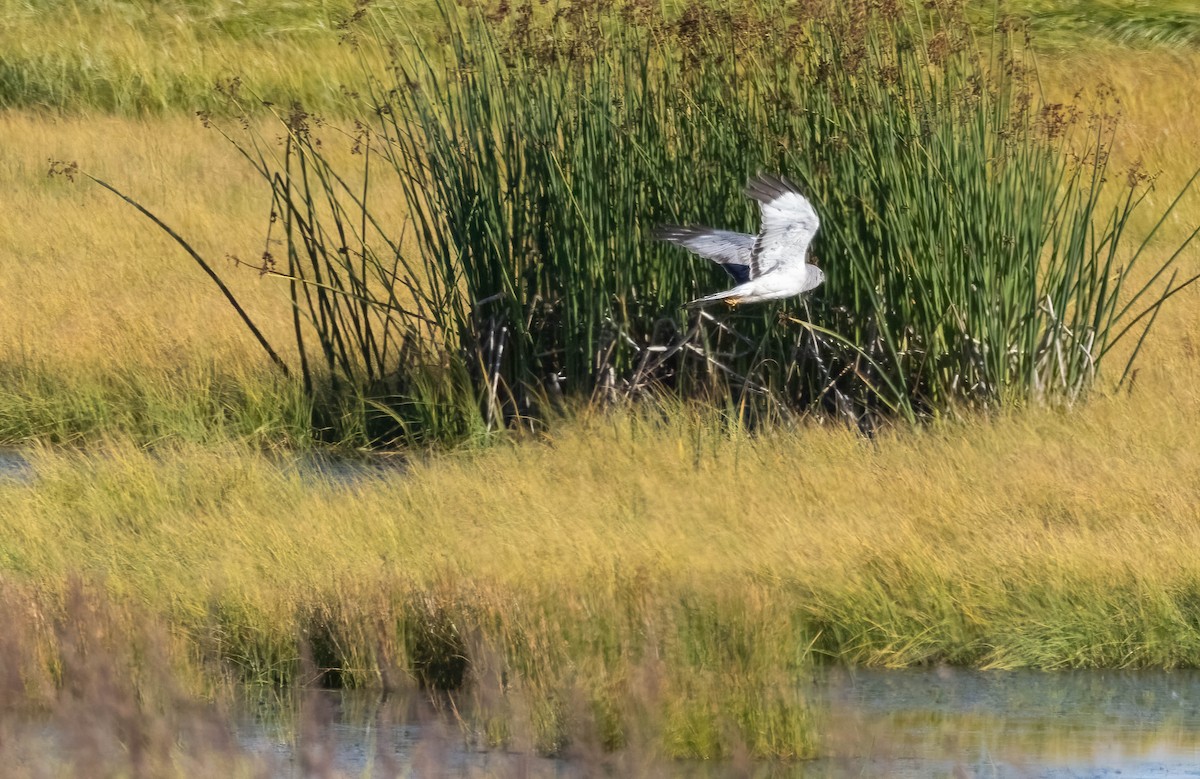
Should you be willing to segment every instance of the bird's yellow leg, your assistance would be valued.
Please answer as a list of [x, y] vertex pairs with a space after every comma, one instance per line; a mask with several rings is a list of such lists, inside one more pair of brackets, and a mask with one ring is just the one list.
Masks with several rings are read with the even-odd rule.
[[741, 301], [741, 299], [737, 297], [732, 297], [724, 299], [726, 302], [730, 310], [735, 310], [738, 305]]

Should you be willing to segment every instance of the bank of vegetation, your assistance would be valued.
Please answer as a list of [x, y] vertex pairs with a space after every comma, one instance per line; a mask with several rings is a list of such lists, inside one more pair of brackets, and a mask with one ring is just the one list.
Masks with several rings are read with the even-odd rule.
[[[127, 443], [92, 454], [48, 450], [34, 455], [30, 483], [1, 482], [2, 516], [3, 558], [7, 636], [21, 644], [19, 675], [45, 696], [64, 680], [61, 653], [82, 640], [137, 665], [157, 656], [192, 694], [210, 694], [223, 683], [344, 685], [452, 696], [471, 740], [565, 754], [577, 749], [688, 757], [801, 757], [821, 752], [814, 738], [821, 713], [810, 709], [803, 690], [825, 663], [895, 667], [947, 663], [989, 668], [1180, 668], [1200, 665], [1194, 480], [1160, 475], [1194, 473], [1198, 456], [1170, 409], [1200, 407], [1194, 391], [1150, 402], [1146, 422], [1126, 414], [1121, 399], [1093, 403], [1075, 414], [1031, 410], [993, 422], [889, 436], [868, 451], [852, 430], [746, 436], [681, 413], [671, 425], [657, 418], [603, 416], [562, 425], [551, 439], [408, 466], [403, 475], [371, 469], [350, 482], [300, 457], [269, 457], [246, 447], [185, 446], [151, 452]], [[104, 615], [108, 628], [72, 638], [79, 603]]]

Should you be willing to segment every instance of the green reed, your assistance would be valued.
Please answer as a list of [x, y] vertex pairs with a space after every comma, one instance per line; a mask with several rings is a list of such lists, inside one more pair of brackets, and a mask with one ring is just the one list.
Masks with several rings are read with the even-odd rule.
[[[447, 17], [448, 50], [399, 62], [397, 82], [377, 82], [375, 97], [395, 167], [406, 183], [424, 260], [449, 305], [436, 311], [493, 410], [499, 400], [510, 415], [522, 415], [552, 391], [633, 396], [651, 388], [709, 397], [751, 416], [815, 408], [870, 424], [881, 414], [915, 419], [957, 405], [988, 406], [1010, 400], [1073, 401], [1093, 383], [1102, 361], [1135, 315], [1156, 311], [1165, 291], [1125, 286], [1150, 237], [1131, 253], [1124, 248], [1123, 231], [1149, 188], [1136, 170], [1113, 207], [1106, 165], [1112, 122], [1101, 113], [1041, 104], [1009, 28], [999, 25], [991, 38], [976, 40], [962, 18], [899, 11], [868, 17], [865, 6], [793, 20], [767, 3], [732, 15], [692, 6], [670, 23], [628, 6], [622, 21], [577, 9], [540, 30], [527, 14], [498, 26]], [[646, 238], [654, 223], [693, 221], [754, 231], [756, 210], [740, 194], [740, 183], [757, 170], [781, 171], [801, 182], [824, 218], [815, 248], [829, 282], [804, 304], [746, 312], [685, 316], [679, 304], [725, 282], [720, 272]]]
[[[1126, 227], [1151, 188], [1144, 173], [1107, 169], [1113, 122], [1102, 110], [1044, 104], [1009, 24], [982, 38], [955, 12], [817, 4], [801, 14], [766, 0], [730, 12], [694, 4], [668, 19], [638, 3], [574, 4], [547, 20], [527, 5], [492, 14], [444, 10], [441, 44], [393, 46], [392, 66], [380, 71], [365, 60], [354, 132], [331, 130], [297, 107], [281, 115], [282, 144], [251, 135], [234, 140], [272, 189], [272, 229], [262, 271], [289, 279], [303, 384], [310, 395], [327, 393], [318, 425], [379, 439], [460, 439], [541, 416], [571, 396], [607, 400], [665, 393], [712, 402], [750, 424], [814, 411], [871, 429], [886, 419], [915, 420], [959, 407], [987, 408], [1008, 402], [1072, 403], [1092, 386], [1113, 347], [1130, 337], [1122, 381], [1162, 303], [1182, 287], [1171, 267], [1195, 233], [1147, 272], [1139, 270], [1158, 226], [1136, 247], [1126, 246]], [[823, 219], [813, 250], [828, 282], [802, 302], [687, 314], [681, 304], [727, 283], [720, 271], [648, 237], [657, 222], [695, 222], [754, 232], [758, 215], [740, 187], [757, 170], [783, 173], [801, 184]], [[399, 179], [409, 217], [399, 225], [382, 219], [370, 186], [380, 175]], [[363, 159], [359, 171], [339, 170], [323, 146], [340, 133]], [[408, 36], [392, 22], [376, 20], [370, 31], [383, 48]]]

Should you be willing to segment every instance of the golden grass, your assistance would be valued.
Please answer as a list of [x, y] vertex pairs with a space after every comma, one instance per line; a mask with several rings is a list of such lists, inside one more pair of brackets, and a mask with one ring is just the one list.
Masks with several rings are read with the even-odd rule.
[[[0, 482], [0, 567], [33, 612], [54, 620], [75, 575], [95, 584], [131, 624], [149, 620], [168, 625], [179, 662], [215, 662], [244, 680], [285, 682], [297, 678], [304, 641], [342, 683], [401, 684], [412, 678], [453, 686], [469, 673], [469, 727], [491, 742], [507, 743], [522, 729], [546, 752], [581, 738], [617, 747], [639, 734], [670, 755], [712, 756], [746, 748], [758, 756], [811, 754], [812, 716], [794, 685], [820, 659], [888, 666], [946, 662], [992, 667], [1174, 667], [1200, 664], [1200, 565], [1192, 551], [1200, 540], [1194, 509], [1200, 499], [1200, 454], [1192, 444], [1191, 423], [1200, 409], [1197, 369], [1189, 391], [1096, 400], [1074, 413], [1030, 409], [974, 424], [958, 423], [866, 441], [847, 431], [817, 429], [747, 437], [680, 409], [664, 420], [625, 414], [581, 415], [544, 438], [471, 454], [445, 455], [349, 483], [325, 481], [294, 456], [268, 457], [241, 445], [144, 448], [118, 442], [93, 453], [34, 450], [32, 483]], [[57, 651], [51, 636], [40, 651], [50, 659]]]
[[[23, 0], [0, 0], [0, 48], [7, 54], [0, 66], [0, 108], [48, 108], [70, 111], [98, 110], [133, 116], [222, 106], [213, 84], [238, 76], [248, 91], [280, 103], [299, 97], [308, 108], [323, 111], [345, 108], [342, 86], [354, 83], [359, 67], [359, 52], [344, 44], [340, 24], [356, 12], [354, 0], [326, 0], [316, 3], [264, 0], [232, 3], [213, 0], [160, 3], [115, 3], [86, 0], [34, 3]], [[1039, 40], [1063, 49], [1112, 41], [1187, 43], [1197, 38], [1198, 17], [1187, 0], [1159, 0], [1151, 10], [1129, 0], [1083, 0], [1047, 3], [1043, 0], [1014, 0], [1002, 10], [1032, 20]], [[403, 35], [431, 41], [439, 16], [435, 0], [408, 0], [402, 3], [375, 3], [368, 15]], [[969, 5], [981, 31], [991, 23], [996, 6], [986, 0], [973, 0]], [[659, 4], [668, 16], [678, 15], [684, 3], [668, 0]], [[379, 60], [367, 33], [362, 36], [367, 58]], [[531, 4], [539, 17], [552, 13], [542, 3]], [[491, 9], [517, 5], [496, 2]]]
[[[125, 578], [148, 603], [228, 583], [237, 591], [305, 591], [368, 578], [371, 571], [408, 576], [425, 584], [464, 574], [511, 586], [553, 583], [586, 588], [596, 571], [648, 569], [656, 579], [715, 584], [719, 572], [753, 574], [819, 591], [827, 574], [854, 570], [864, 557], [911, 557], [914, 570], [953, 564], [966, 580], [970, 569], [1002, 571], [1015, 557], [1052, 566], [1058, 556], [1127, 562], [1120, 567], [1161, 574], [1186, 571], [1197, 495], [1200, 454], [1190, 445], [1189, 422], [1200, 409], [1200, 383], [1166, 398], [1148, 393], [1096, 401], [1076, 412], [1028, 409], [986, 422], [950, 424], [919, 433], [899, 432], [870, 443], [847, 431], [815, 429], [754, 436], [732, 433], [682, 410], [665, 423], [623, 414], [586, 415], [543, 439], [472, 454], [444, 455], [345, 484], [321, 478], [299, 458], [259, 455], [244, 447], [173, 447], [152, 452], [115, 442], [94, 455], [35, 449], [32, 483], [3, 483], [5, 535], [27, 541], [6, 548], [7, 568], [56, 577], [77, 570]], [[1145, 410], [1144, 418], [1128, 414], [1130, 402]], [[954, 547], [936, 543], [958, 537]]]
[[[1073, 49], [1054, 55], [1043, 55], [1038, 62], [1041, 82], [1048, 101], [1092, 105], [1097, 93], [1108, 90], [1112, 97], [1107, 109], [1119, 115], [1119, 129], [1112, 148], [1113, 173], [1118, 174], [1140, 161], [1149, 174], [1158, 176], [1159, 188], [1147, 202], [1150, 206], [1138, 226], [1149, 229], [1149, 215], [1157, 217], [1200, 164], [1200, 140], [1190, 129], [1200, 117], [1200, 108], [1187, 98], [1187, 85], [1200, 78], [1200, 57], [1193, 51], [1163, 48], [1137, 52], [1097, 42], [1084, 49]], [[1172, 223], [1183, 236], [1195, 228], [1197, 206], [1193, 205], [1172, 215]]]
[[[233, 265], [230, 255], [257, 266], [263, 251], [270, 206], [268, 188], [227, 140], [192, 117], [133, 119], [106, 117], [69, 118], [10, 112], [0, 114], [0, 131], [11, 141], [0, 150], [0, 207], [10, 216], [0, 227], [0, 252], [14, 259], [0, 268], [0, 295], [24, 304], [0, 309], [0, 350], [52, 353], [65, 361], [89, 361], [102, 353], [113, 362], [171, 362], [197, 350], [218, 361], [259, 361], [258, 347], [208, 278], [174, 242], [118, 198], [89, 183], [48, 176], [49, 160], [73, 161], [126, 192], [173, 226], [217, 269], [273, 343], [286, 348], [292, 330], [285, 283]], [[375, 182], [381, 218], [399, 220], [400, 184], [383, 178]], [[331, 131], [328, 151], [353, 174], [350, 139]], [[280, 134], [277, 122], [265, 118], [253, 128], [269, 143]], [[225, 127], [238, 134], [235, 122], [224, 122]]]
[[221, 271], [252, 314], [263, 320], [269, 338], [285, 346], [289, 311], [280, 284], [246, 269], [236, 271], [226, 254], [256, 262], [261, 253], [269, 206], [257, 176], [215, 131], [205, 131], [194, 117], [136, 120], [105, 117], [56, 118], [11, 113], [0, 115], [0, 129], [10, 141], [0, 153], [0, 205], [11, 217], [0, 226], [0, 251], [13, 258], [0, 273], [0, 295], [24, 304], [0, 310], [3, 353], [50, 355], [66, 364], [101, 360], [114, 364], [176, 364], [190, 354], [238, 364], [260, 361], [253, 342], [210, 281], [176, 245], [121, 200], [95, 186], [47, 177], [48, 159], [77, 160], [95, 174], [121, 186], [185, 235]]
[[[1200, 107], [1186, 97], [1187, 86], [1200, 74], [1200, 54], [1167, 48], [1137, 51], [1097, 43], [1085, 49], [1076, 49], [1041, 59], [1042, 82], [1049, 100], [1072, 101], [1079, 92], [1084, 106], [1098, 93], [1110, 92], [1109, 107], [1120, 115], [1112, 150], [1110, 178], [1120, 181], [1124, 171], [1138, 164], [1156, 179], [1156, 185], [1145, 201], [1146, 208], [1132, 224], [1132, 237], [1136, 240], [1150, 228], [1200, 165], [1200, 141], [1190, 129], [1200, 120]], [[1139, 359], [1147, 392], [1172, 394], [1188, 376], [1197, 354], [1196, 338], [1200, 335], [1200, 291], [1194, 287], [1179, 294], [1164, 308]], [[1167, 221], [1155, 245], [1175, 245], [1200, 225], [1200, 191], [1193, 189]], [[1194, 245], [1185, 250], [1179, 269], [1180, 281], [1200, 271], [1200, 248]], [[1140, 414], [1135, 405], [1128, 413]]]

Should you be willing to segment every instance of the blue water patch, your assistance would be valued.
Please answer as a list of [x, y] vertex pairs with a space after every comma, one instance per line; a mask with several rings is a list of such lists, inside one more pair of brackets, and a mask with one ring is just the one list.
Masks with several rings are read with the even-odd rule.
[[812, 697], [821, 701], [827, 716], [822, 743], [828, 757], [816, 762], [805, 775], [835, 777], [864, 776], [922, 777], [933, 776], [1044, 777], [1200, 777], [1200, 673], [1193, 671], [976, 671], [944, 667], [932, 669], [876, 671], [835, 669], [814, 685]]
[[32, 467], [27, 459], [17, 450], [0, 448], [0, 479], [8, 479], [26, 482], [32, 479]]

